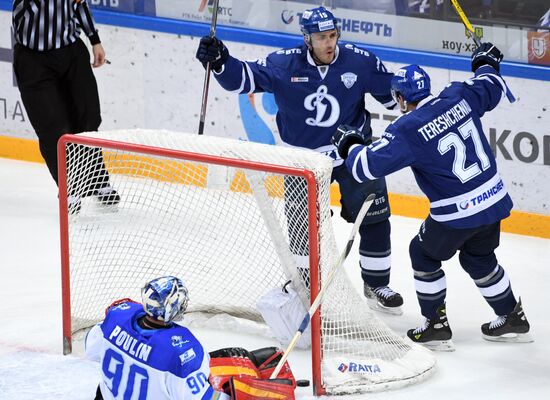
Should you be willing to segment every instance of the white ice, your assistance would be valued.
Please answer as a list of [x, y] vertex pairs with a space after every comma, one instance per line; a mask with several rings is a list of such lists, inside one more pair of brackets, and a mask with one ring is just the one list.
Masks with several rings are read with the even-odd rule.
[[[61, 300], [59, 235], [57, 190], [44, 165], [0, 159], [0, 308], [2, 315], [0, 325], [0, 400], [53, 399], [59, 400], [93, 399], [98, 381], [100, 366], [77, 356], [61, 356]], [[438, 371], [425, 382], [393, 391], [359, 396], [345, 396], [341, 399], [421, 399], [425, 398], [466, 399], [535, 399], [548, 398], [550, 391], [550, 276], [550, 240], [503, 233], [497, 256], [509, 275], [516, 296], [521, 296], [536, 342], [528, 344], [488, 343], [481, 338], [480, 325], [494, 318], [492, 312], [459, 264], [456, 257], [445, 264], [448, 286], [447, 309], [456, 348], [455, 353], [437, 353]], [[405, 299], [404, 316], [383, 316], [384, 321], [400, 335], [421, 323], [408, 256], [408, 243], [420, 225], [420, 220], [392, 216], [393, 265], [391, 286], [402, 293]], [[240, 346], [251, 349], [275, 344], [268, 338], [208, 330], [197, 330], [197, 335], [208, 350], [231, 346]], [[296, 378], [309, 380], [311, 368], [308, 351], [294, 351], [289, 358]], [[346, 240], [351, 226], [335, 216], [333, 221], [340, 249]], [[353, 250], [344, 267], [360, 288], [357, 252]], [[312, 399], [311, 388], [298, 388], [297, 399]]]

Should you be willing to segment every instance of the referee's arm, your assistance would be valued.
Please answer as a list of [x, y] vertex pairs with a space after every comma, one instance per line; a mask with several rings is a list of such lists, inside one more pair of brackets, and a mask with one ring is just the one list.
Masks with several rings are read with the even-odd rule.
[[84, 0], [76, 0], [77, 5], [76, 10], [76, 15], [79, 22], [84, 32], [88, 38], [92, 46], [101, 43], [97, 30], [95, 27], [95, 23], [87, 2]]
[[84, 32], [88, 38], [92, 46], [92, 50], [94, 58], [92, 66], [95, 68], [102, 66], [106, 62], [105, 53], [98, 34], [93, 17], [86, 0], [77, 0], [76, 16]]

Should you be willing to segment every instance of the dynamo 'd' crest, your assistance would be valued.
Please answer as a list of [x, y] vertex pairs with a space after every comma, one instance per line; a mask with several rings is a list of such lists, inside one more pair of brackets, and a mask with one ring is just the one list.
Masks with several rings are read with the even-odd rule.
[[[340, 107], [336, 98], [328, 93], [328, 89], [324, 84], [318, 87], [316, 92], [309, 95], [304, 99], [304, 107], [310, 111], [316, 111], [315, 119], [310, 117], [305, 120], [306, 124], [311, 126], [330, 127], [334, 125], [338, 120], [340, 112]], [[328, 107], [327, 102], [329, 103], [331, 108], [330, 115], [326, 116]]]

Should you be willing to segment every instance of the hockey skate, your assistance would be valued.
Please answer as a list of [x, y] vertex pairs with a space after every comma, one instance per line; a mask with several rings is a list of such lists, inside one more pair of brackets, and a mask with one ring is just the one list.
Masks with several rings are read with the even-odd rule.
[[[120, 196], [115, 189], [110, 186], [107, 186], [88, 193], [84, 195], [84, 197], [95, 196], [100, 204], [108, 209], [112, 207], [117, 205], [121, 200]], [[68, 209], [69, 215], [75, 215], [80, 213], [82, 209], [82, 198], [79, 196], [68, 196]]]
[[79, 213], [81, 209], [81, 201], [80, 197], [76, 196], [69, 196], [67, 199], [67, 206], [69, 215], [75, 215]]
[[115, 189], [110, 186], [106, 186], [97, 190], [95, 194], [102, 205], [108, 206], [112, 206], [118, 204], [121, 200], [120, 196]]
[[522, 307], [521, 297], [513, 310], [509, 315], [501, 316], [494, 320], [481, 326], [482, 333], [482, 337], [486, 340], [490, 341], [505, 342], [528, 343], [534, 340], [529, 333], [530, 325], [526, 318], [525, 314]]
[[403, 313], [401, 306], [403, 305], [403, 299], [401, 295], [387, 286], [383, 286], [375, 288], [372, 288], [365, 283], [364, 284], [364, 294], [367, 299], [367, 303], [371, 309], [394, 315], [402, 315]]
[[423, 325], [414, 329], [408, 330], [407, 335], [409, 339], [415, 343], [421, 344], [427, 348], [434, 351], [454, 351], [455, 349], [452, 339], [452, 332], [447, 319], [445, 303], [438, 308], [437, 312], [438, 316], [433, 319], [425, 319]]

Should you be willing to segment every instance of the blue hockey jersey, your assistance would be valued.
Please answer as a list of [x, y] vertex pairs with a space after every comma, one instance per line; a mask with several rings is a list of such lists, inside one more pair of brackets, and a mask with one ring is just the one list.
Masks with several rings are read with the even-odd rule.
[[214, 75], [224, 89], [238, 93], [273, 92], [278, 109], [276, 120], [281, 139], [288, 145], [314, 149], [337, 159], [335, 148], [330, 142], [332, 136], [339, 124], [348, 124], [354, 126], [362, 126], [365, 121], [365, 94], [369, 93], [378, 101], [388, 108], [396, 106], [390, 94], [390, 82], [393, 75], [374, 54], [350, 44], [339, 44], [335, 51], [335, 58], [330, 65], [316, 66], [306, 46], [280, 50], [270, 54], [264, 59], [242, 62], [230, 56], [220, 71]]
[[498, 172], [495, 159], [483, 131], [480, 118], [488, 111], [493, 110], [505, 95], [507, 88], [505, 82], [492, 67], [484, 66], [477, 69], [474, 77], [463, 82], [453, 82], [436, 97], [430, 96], [419, 103], [416, 109], [402, 116], [389, 125], [380, 139], [369, 146], [353, 145], [345, 164], [358, 181], [372, 180], [410, 166], [420, 188], [430, 200], [430, 215], [435, 220], [455, 228], [471, 228], [496, 222], [509, 216], [513, 203]]
[[104, 321], [89, 332], [86, 338], [86, 353], [88, 358], [100, 362], [102, 375], [100, 386], [102, 394], [105, 399], [173, 400], [177, 399], [188, 400], [211, 399], [214, 392], [208, 380], [210, 374], [209, 355], [198, 341], [188, 329], [177, 325], [164, 329], [147, 330], [138, 326], [137, 320], [145, 314], [140, 304], [128, 302], [120, 304], [110, 309]]

